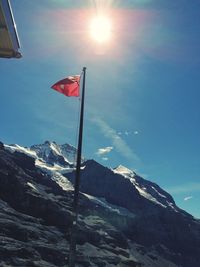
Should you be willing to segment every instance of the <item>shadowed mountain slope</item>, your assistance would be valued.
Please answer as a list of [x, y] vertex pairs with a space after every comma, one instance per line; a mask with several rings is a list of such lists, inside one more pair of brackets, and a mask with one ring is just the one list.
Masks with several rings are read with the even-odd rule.
[[[200, 267], [200, 222], [184, 211], [178, 208], [171, 196], [157, 185], [140, 177], [135, 173], [122, 166], [113, 170], [105, 167], [92, 160], [83, 162], [83, 167], [81, 173], [81, 187], [77, 241], [77, 266], [126, 266], [175, 267], [179, 266], [186, 267]], [[56, 143], [46, 142], [45, 147], [49, 153], [42, 153], [40, 147], [44, 151], [44, 146], [39, 145], [25, 148], [15, 145], [11, 146], [0, 144], [0, 266], [68, 266], [67, 261], [69, 250], [69, 242], [70, 228], [72, 221], [71, 211], [73, 196], [72, 186], [74, 178], [73, 164], [68, 156], [75, 152], [74, 148], [65, 145], [63, 152]], [[60, 160], [62, 156], [64, 160]]]

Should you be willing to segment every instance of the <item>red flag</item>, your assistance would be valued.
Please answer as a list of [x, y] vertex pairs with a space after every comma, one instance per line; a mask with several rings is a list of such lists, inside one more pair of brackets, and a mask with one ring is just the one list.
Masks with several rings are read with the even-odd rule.
[[78, 97], [79, 95], [80, 79], [80, 75], [73, 75], [75, 76], [70, 76], [64, 79], [59, 81], [52, 86], [51, 88], [67, 96], [73, 96]]

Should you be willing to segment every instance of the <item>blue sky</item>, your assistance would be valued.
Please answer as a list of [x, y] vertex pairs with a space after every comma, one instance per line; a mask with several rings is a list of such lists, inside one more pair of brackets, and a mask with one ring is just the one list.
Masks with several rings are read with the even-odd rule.
[[[85, 122], [83, 152], [86, 158], [94, 158], [99, 162], [112, 168], [122, 163], [148, 179], [155, 182], [172, 194], [178, 205], [195, 216], [200, 218], [200, 156], [200, 108], [199, 104], [200, 94], [199, 86], [200, 82], [199, 70], [200, 66], [200, 1], [170, 0], [97, 1], [37, 0], [33, 1], [21, 0], [11, 1], [21, 43], [23, 59], [0, 59], [1, 83], [0, 97], [1, 101], [1, 140], [5, 143], [16, 143], [27, 146], [49, 140], [76, 145], [79, 100], [75, 98], [67, 98], [50, 89], [50, 85], [67, 76], [80, 73], [83, 66], [87, 66], [87, 76]], [[100, 46], [91, 39], [88, 30], [89, 20], [99, 8], [99, 2], [113, 21], [112, 37], [109, 43]]]

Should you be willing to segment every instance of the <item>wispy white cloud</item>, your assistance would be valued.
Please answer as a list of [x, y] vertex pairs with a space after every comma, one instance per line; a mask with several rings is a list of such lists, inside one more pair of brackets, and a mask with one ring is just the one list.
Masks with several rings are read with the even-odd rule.
[[109, 159], [107, 157], [103, 157], [102, 160], [107, 161]]
[[127, 135], [125, 136], [134, 135], [138, 135], [139, 133], [137, 130], [133, 131], [126, 130], [124, 131], [118, 131], [117, 134], [120, 135]]
[[111, 152], [113, 148], [112, 146], [110, 146], [103, 148], [99, 148], [97, 152], [95, 153], [98, 155], [102, 155], [107, 154]]
[[129, 160], [139, 162], [140, 160], [138, 156], [134, 152], [122, 138], [123, 137], [119, 136], [118, 132], [109, 126], [105, 121], [100, 118], [97, 118], [97, 117], [92, 120], [100, 129], [106, 138], [110, 139], [114, 147], [121, 155]]
[[166, 190], [171, 193], [174, 194], [188, 193], [195, 192], [200, 192], [200, 182], [195, 182], [197, 183], [189, 183], [176, 186], [168, 187]]
[[187, 201], [193, 198], [193, 196], [188, 196], [184, 198], [184, 201]]

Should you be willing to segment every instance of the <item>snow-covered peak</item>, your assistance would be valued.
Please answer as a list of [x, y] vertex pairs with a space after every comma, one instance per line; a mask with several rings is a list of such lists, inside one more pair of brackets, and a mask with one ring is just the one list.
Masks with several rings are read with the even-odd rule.
[[[5, 148], [14, 153], [15, 151], [23, 153], [35, 159], [35, 165], [39, 168], [51, 175], [53, 180], [55, 180], [62, 188], [67, 189], [71, 188], [68, 184], [67, 179], [64, 176], [64, 174], [69, 173], [73, 171], [75, 166], [76, 152], [77, 152], [76, 148], [68, 144], [59, 145], [55, 142], [46, 141], [42, 144], [34, 145], [28, 148], [17, 145], [5, 145]], [[138, 175], [133, 171], [122, 165], [118, 165], [120, 166], [110, 170], [115, 174], [119, 175], [123, 179], [130, 181], [130, 188], [133, 187], [133, 191], [136, 190], [140, 196], [160, 206], [176, 210], [176, 206], [174, 201], [171, 196], [157, 185], [151, 182], [144, 179]], [[68, 185], [65, 188], [64, 183]], [[105, 175], [103, 168], [103, 175]], [[93, 164], [90, 165], [94, 168]], [[124, 183], [127, 185], [127, 181]], [[116, 177], [114, 174], [114, 178]]]
[[36, 145], [31, 146], [30, 149], [36, 152], [37, 156], [41, 158], [46, 162], [53, 165], [56, 163], [57, 164], [59, 164], [63, 166], [69, 165], [73, 165], [75, 161], [76, 153], [76, 148], [68, 144], [60, 145], [55, 142], [52, 142], [46, 141], [42, 144]]
[[67, 172], [72, 169], [74, 168], [76, 156], [76, 152], [77, 152], [76, 148], [71, 145], [67, 144], [60, 145], [55, 142], [46, 141], [42, 144], [34, 145], [30, 147], [25, 147], [15, 144], [8, 145], [4, 145], [5, 149], [6, 149], [13, 153], [16, 151], [17, 152], [23, 153], [35, 159], [35, 164], [42, 169], [48, 172], [52, 171], [50, 172], [58, 171], [62, 173]]
[[11, 152], [14, 153], [15, 151], [23, 153], [36, 159], [37, 160], [41, 160], [51, 165], [58, 164], [65, 167], [70, 165], [70, 166], [74, 165], [74, 164], [76, 157], [76, 152], [77, 152], [76, 148], [71, 145], [67, 144], [60, 145], [55, 142], [46, 141], [42, 144], [40, 144], [34, 145], [30, 147], [24, 147], [16, 144], [6, 145], [5, 143], [4, 147]]
[[[60, 145], [60, 150], [63, 156], [69, 160], [70, 162], [74, 162], [76, 158], [77, 150], [75, 147], [69, 144], [62, 144], [64, 145]], [[82, 160], [84, 160], [83, 157]]]
[[113, 170], [114, 173], [121, 175], [126, 179], [128, 179], [132, 184], [141, 196], [156, 204], [166, 208], [168, 207], [176, 211], [176, 206], [172, 198], [168, 193], [163, 190], [158, 186], [156, 184], [144, 179], [138, 175], [133, 171], [122, 165], [120, 165], [114, 169]]
[[42, 144], [34, 145], [30, 147], [26, 147], [20, 146], [16, 144], [10, 145], [4, 145], [5, 149], [6, 149], [13, 153], [16, 151], [17, 152], [23, 153], [35, 159], [35, 166], [39, 168], [50, 175], [51, 175], [52, 179], [58, 183], [64, 190], [71, 190], [72, 186], [65, 176], [61, 175], [64, 173], [71, 172], [74, 170], [74, 165], [77, 151], [76, 148], [68, 144], [59, 145], [55, 142], [46, 141]]
[[130, 178], [135, 176], [136, 175], [133, 171], [122, 165], [119, 165], [119, 166], [113, 169], [113, 172], [118, 174], [123, 175], [127, 177], [127, 176], [130, 177]]

